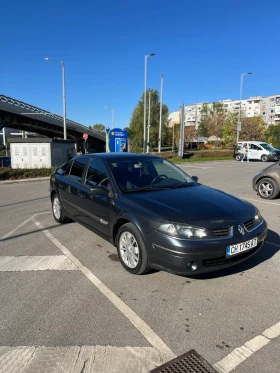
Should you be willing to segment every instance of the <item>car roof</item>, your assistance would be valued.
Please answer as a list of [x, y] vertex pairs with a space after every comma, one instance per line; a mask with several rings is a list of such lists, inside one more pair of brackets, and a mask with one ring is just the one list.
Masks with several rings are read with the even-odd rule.
[[141, 154], [122, 152], [117, 153], [111, 152], [107, 152], [109, 153], [103, 152], [105, 153], [95, 153], [83, 154], [73, 158], [74, 160], [81, 157], [86, 158], [91, 158], [96, 157], [104, 160], [105, 161], [109, 161], [131, 159], [149, 159], [154, 158], [163, 159], [160, 157], [155, 155], [149, 154]]
[[245, 141], [238, 141], [238, 143], [247, 143], [250, 142], [248, 143], [260, 144], [267, 143], [264, 141], [254, 141], [249, 140]]

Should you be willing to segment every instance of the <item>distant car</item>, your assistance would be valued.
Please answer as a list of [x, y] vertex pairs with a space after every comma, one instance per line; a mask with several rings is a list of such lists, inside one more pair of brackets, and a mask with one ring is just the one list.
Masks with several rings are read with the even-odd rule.
[[197, 183], [197, 178], [192, 178], [174, 165], [157, 156], [126, 153], [101, 153], [78, 156], [74, 158], [55, 172], [50, 178], [50, 194], [54, 219], [61, 224], [73, 219], [100, 235], [117, 247], [119, 259], [123, 267], [132, 274], [143, 274], [151, 268], [182, 274], [195, 274], [217, 270], [235, 265], [254, 255], [264, 243], [267, 233], [267, 224], [254, 205], [222, 192]]
[[280, 192], [280, 163], [276, 161], [276, 163], [259, 172], [253, 179], [253, 188], [258, 194], [261, 198], [269, 200], [274, 199], [278, 197]]
[[0, 167], [11, 167], [11, 158], [7, 156], [0, 156]]
[[245, 148], [246, 145], [248, 148], [248, 154], [249, 160], [260, 160], [264, 162], [271, 161], [277, 161], [280, 157], [280, 150], [276, 149], [270, 145], [264, 142], [258, 141], [242, 141], [237, 143], [236, 150], [235, 159], [240, 162], [243, 156], [243, 155], [240, 151]]

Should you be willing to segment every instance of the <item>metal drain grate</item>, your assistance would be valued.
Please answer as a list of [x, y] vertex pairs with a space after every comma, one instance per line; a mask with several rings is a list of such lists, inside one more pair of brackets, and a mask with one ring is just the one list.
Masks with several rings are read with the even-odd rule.
[[190, 351], [174, 359], [149, 372], [151, 373], [217, 373], [217, 371], [200, 355], [194, 350], [190, 350]]

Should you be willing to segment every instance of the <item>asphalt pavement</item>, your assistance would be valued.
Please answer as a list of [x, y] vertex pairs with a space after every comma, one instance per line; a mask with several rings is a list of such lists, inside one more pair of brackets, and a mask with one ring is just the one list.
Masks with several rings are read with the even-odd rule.
[[279, 343], [280, 327], [279, 296], [280, 260], [279, 218], [280, 214], [280, 200], [264, 201], [252, 190], [251, 182], [254, 175], [269, 164], [254, 162], [217, 161], [213, 162], [179, 164], [190, 175], [199, 176], [199, 182], [245, 199], [257, 206], [268, 223], [269, 230], [267, 242], [257, 254], [246, 262], [227, 270], [194, 277], [179, 276], [158, 271], [142, 276], [132, 276], [122, 268], [113, 246], [77, 223], [58, 225], [52, 217], [47, 181], [6, 185], [0, 185], [0, 209], [1, 213], [0, 236], [0, 333], [0, 371], [7, 372], [123, 372], [146, 372], [173, 357], [194, 349], [220, 372], [280, 373]]

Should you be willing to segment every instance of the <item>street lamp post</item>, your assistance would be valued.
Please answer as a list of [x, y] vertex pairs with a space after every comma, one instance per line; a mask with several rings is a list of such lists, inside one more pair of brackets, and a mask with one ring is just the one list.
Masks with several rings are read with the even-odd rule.
[[143, 153], [146, 153], [146, 95], [147, 77], [147, 61], [148, 57], [151, 57], [155, 55], [154, 53], [150, 53], [149, 55], [145, 55], [145, 57], [144, 62], [145, 60], [144, 69], [144, 118], [143, 122], [144, 126], [143, 131]]
[[159, 132], [158, 149], [159, 154], [161, 151], [161, 146], [162, 130], [162, 107], [163, 91], [163, 83], [164, 75], [162, 72], [161, 78], [161, 82], [160, 99], [160, 115], [159, 128]]
[[107, 110], [110, 109], [111, 109], [112, 113], [112, 121], [111, 126], [112, 128], [111, 129], [115, 128], [114, 127], [114, 115], [115, 113], [114, 108], [111, 108], [108, 106], [103, 107]]
[[148, 103], [148, 121], [147, 138], [147, 153], [149, 153], [150, 147], [150, 121], [151, 105], [151, 91], [149, 88]]
[[251, 73], [253, 72], [246, 72], [248, 73], [243, 73], [241, 74], [240, 87], [240, 95], [239, 112], [238, 116], [237, 131], [237, 143], [239, 140], [239, 133], [241, 130], [241, 106], [242, 94], [243, 82], [244, 76], [253, 74]]
[[63, 105], [63, 111], [64, 129], [64, 140], [67, 140], [67, 135], [66, 116], [66, 93], [65, 74], [65, 63], [60, 61], [51, 59], [47, 57], [47, 58], [44, 59], [47, 61], [58, 63], [61, 64], [62, 68], [62, 87]]

